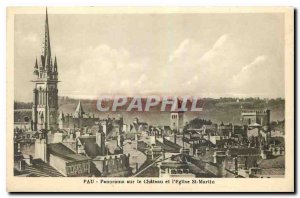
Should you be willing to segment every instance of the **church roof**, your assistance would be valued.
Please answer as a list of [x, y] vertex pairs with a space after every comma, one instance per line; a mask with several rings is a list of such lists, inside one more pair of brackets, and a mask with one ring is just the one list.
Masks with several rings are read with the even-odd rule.
[[76, 108], [74, 115], [74, 117], [82, 117], [85, 113], [81, 104], [81, 102], [80, 100]]

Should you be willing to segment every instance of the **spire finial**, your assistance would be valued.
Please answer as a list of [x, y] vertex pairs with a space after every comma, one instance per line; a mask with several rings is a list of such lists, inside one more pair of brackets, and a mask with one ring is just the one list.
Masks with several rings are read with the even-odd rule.
[[54, 63], [54, 67], [57, 66], [57, 58], [55, 54]]
[[38, 67], [38, 63], [37, 58], [36, 56], [35, 66], [36, 70]]
[[38, 70], [38, 65], [37, 56], [36, 59], [34, 68], [34, 72], [32, 72], [36, 75], [38, 75], [39, 71]]

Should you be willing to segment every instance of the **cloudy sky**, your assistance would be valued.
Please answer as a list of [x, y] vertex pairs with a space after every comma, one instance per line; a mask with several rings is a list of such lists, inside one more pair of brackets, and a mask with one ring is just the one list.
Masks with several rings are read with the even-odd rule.
[[[52, 15], [49, 11], [49, 20], [52, 55], [57, 54], [59, 78], [62, 82], [59, 83], [59, 95], [81, 98], [94, 97], [105, 94], [144, 95], [154, 94], [173, 95], [195, 95], [205, 97], [284, 97], [284, 17], [280, 14], [128, 14], [60, 15]], [[22, 101], [32, 101], [32, 86], [31, 81], [35, 58], [41, 56], [44, 30], [45, 15], [16, 15], [15, 20], [15, 99]]]

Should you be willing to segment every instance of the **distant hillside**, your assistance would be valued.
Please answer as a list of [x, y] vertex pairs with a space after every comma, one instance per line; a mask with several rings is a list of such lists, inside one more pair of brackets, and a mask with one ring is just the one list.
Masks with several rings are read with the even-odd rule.
[[[268, 100], [256, 98], [237, 99], [235, 98], [221, 98], [219, 99], [205, 98], [200, 102], [204, 109], [202, 112], [185, 112], [185, 121], [188, 121], [196, 117], [218, 123], [222, 122], [226, 123], [230, 122], [235, 123], [239, 123], [240, 120], [241, 108], [250, 109], [260, 109], [269, 108], [271, 111], [271, 121], [284, 120], [284, 115], [285, 103], [284, 99], [272, 99]], [[108, 116], [113, 117], [122, 114], [124, 118], [125, 123], [131, 123], [136, 116], [141, 120], [149, 123], [155, 125], [169, 125], [169, 112], [160, 112], [160, 107], [153, 108], [148, 112], [126, 112], [124, 108], [119, 110], [118, 112], [99, 112], [96, 106], [96, 100], [81, 100], [83, 107], [85, 112], [104, 118]], [[59, 111], [62, 111], [66, 114], [73, 114], [77, 105], [79, 100], [66, 97], [59, 97]], [[18, 120], [23, 120], [25, 116], [31, 116], [31, 110], [26, 110], [21, 112], [20, 110], [15, 110], [15, 121]], [[25, 107], [22, 109], [30, 109], [32, 104], [33, 103], [23, 103], [15, 102], [15, 108], [16, 109], [21, 109], [16, 107]], [[107, 101], [107, 103], [112, 103], [112, 101]]]
[[31, 109], [32, 107], [32, 102], [27, 103], [23, 102], [15, 101], [14, 104], [14, 109]]

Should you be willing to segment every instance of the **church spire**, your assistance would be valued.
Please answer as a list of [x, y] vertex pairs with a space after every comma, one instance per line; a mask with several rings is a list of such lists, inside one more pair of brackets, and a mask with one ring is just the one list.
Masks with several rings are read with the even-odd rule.
[[81, 102], [80, 100], [75, 111], [74, 116], [76, 118], [82, 117], [85, 113], [81, 104]]
[[43, 49], [41, 54], [35, 62], [34, 71], [35, 76], [32, 82], [34, 82], [33, 93], [32, 118], [32, 123], [34, 131], [45, 129], [43, 130], [57, 129], [58, 127], [58, 102], [58, 75], [57, 68], [54, 72], [54, 61], [57, 67], [57, 60], [51, 56], [50, 36], [48, 16], [48, 11], [46, 7], [46, 13], [44, 27], [44, 34]]
[[37, 56], [36, 59], [34, 69], [34, 74], [37, 75], [38, 75], [38, 65]]
[[49, 70], [51, 66], [50, 63], [51, 65], [51, 54], [50, 37], [49, 27], [48, 18], [48, 14], [47, 9], [46, 7], [46, 11], [45, 28], [45, 32], [44, 49], [44, 66], [46, 70]]

